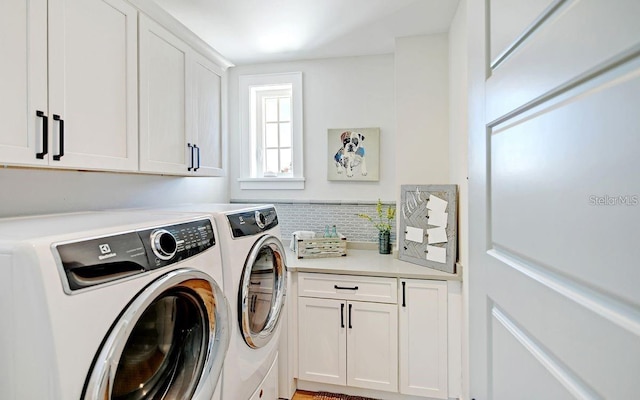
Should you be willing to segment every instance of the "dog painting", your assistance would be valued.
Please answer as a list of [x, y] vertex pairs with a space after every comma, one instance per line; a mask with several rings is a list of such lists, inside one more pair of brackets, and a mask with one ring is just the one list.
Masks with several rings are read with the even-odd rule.
[[[329, 150], [331, 153], [331, 160], [328, 175], [328, 180], [369, 180], [378, 181], [379, 128], [362, 128], [360, 129], [329, 129]], [[367, 167], [373, 162], [374, 168], [371, 170]]]

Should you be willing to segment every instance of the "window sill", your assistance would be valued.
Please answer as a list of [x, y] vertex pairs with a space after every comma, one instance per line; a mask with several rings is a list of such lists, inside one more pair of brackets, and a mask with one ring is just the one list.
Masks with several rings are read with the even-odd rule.
[[240, 178], [238, 180], [241, 190], [304, 190], [305, 178]]

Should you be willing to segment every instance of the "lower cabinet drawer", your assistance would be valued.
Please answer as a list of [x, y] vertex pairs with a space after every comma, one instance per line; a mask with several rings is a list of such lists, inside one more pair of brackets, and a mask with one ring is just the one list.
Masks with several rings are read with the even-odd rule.
[[312, 273], [300, 273], [298, 280], [298, 295], [301, 296], [349, 300], [397, 304], [397, 282], [396, 278], [343, 275]]

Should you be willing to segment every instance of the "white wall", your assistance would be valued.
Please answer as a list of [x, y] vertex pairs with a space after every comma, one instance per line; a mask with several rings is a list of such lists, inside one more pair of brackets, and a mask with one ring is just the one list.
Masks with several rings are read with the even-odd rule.
[[446, 34], [426, 35], [397, 38], [395, 53], [396, 111], [397, 130], [396, 135], [396, 197], [399, 201], [400, 193], [399, 186], [403, 184], [449, 184], [449, 135], [448, 38]]
[[[395, 151], [396, 135], [394, 89], [394, 55], [352, 57], [232, 67], [229, 71], [229, 150], [230, 173], [229, 177], [230, 195], [231, 199], [334, 200], [394, 200], [396, 157]], [[303, 72], [303, 99], [304, 173], [306, 180], [304, 190], [240, 190], [238, 183], [241, 158], [249, 156], [240, 152], [238, 80], [239, 75], [290, 72]], [[378, 182], [336, 182], [327, 180], [327, 159], [328, 155], [327, 130], [331, 128], [379, 127], [381, 147], [380, 168], [380, 178]]]
[[466, 0], [461, 0], [456, 14], [451, 25], [449, 35], [449, 61], [450, 69], [449, 84], [450, 92], [449, 105], [450, 109], [449, 126], [449, 156], [450, 160], [449, 167], [450, 182], [459, 186], [459, 220], [458, 233], [460, 245], [459, 250], [459, 259], [464, 266], [468, 265], [468, 233], [467, 229], [468, 223], [468, 145], [467, 122], [468, 103], [467, 82], [467, 58], [466, 9]]
[[467, 0], [461, 0], [451, 25], [449, 33], [449, 86], [450, 96], [449, 100], [450, 114], [449, 122], [450, 138], [450, 182], [458, 185], [459, 191], [458, 234], [458, 243], [459, 259], [463, 267], [463, 304], [462, 355], [462, 369], [463, 373], [462, 386], [462, 398], [469, 399], [468, 380], [469, 375], [468, 360], [468, 280], [469, 254], [468, 245], [468, 134], [468, 99], [467, 25]]
[[228, 202], [225, 178], [173, 177], [117, 173], [71, 171], [16, 168], [2, 168], [0, 172], [0, 217], [74, 211], [96, 210], [112, 208], [158, 206], [185, 203], [214, 202]]

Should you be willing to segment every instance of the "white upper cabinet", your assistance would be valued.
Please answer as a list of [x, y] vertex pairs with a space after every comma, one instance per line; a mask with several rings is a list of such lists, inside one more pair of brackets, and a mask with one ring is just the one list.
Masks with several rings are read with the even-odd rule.
[[2, 96], [0, 115], [6, 127], [0, 134], [0, 161], [9, 164], [34, 165], [89, 169], [131, 171], [137, 171], [137, 11], [123, 0], [32, 0], [26, 2], [4, 2], [0, 7], [1, 12], [0, 33], [5, 40], [0, 41], [0, 49], [6, 57], [0, 68], [0, 81], [3, 93], [12, 93]]
[[194, 53], [192, 69], [193, 123], [193, 141], [196, 146], [196, 173], [211, 176], [223, 176], [222, 139], [222, 85], [223, 73], [222, 69], [197, 53]]
[[183, 41], [161, 26], [141, 14], [140, 22], [140, 171], [182, 175], [211, 176], [222, 175], [221, 111], [221, 100], [222, 70], [197, 53]]
[[0, 1], [0, 53], [3, 57], [0, 65], [0, 119], [2, 126], [0, 133], [0, 162], [10, 164], [23, 164], [44, 165], [48, 164], [48, 157], [44, 154], [40, 160], [35, 155], [43, 152], [43, 136], [48, 139], [47, 125], [44, 120], [48, 114], [47, 95], [47, 0], [27, 0], [25, 1]]
[[187, 174], [187, 169], [193, 167], [192, 153], [187, 137], [190, 127], [186, 125], [191, 119], [186, 118], [189, 107], [187, 103], [191, 97], [190, 88], [187, 82], [187, 60], [189, 49], [187, 45], [167, 30], [145, 16], [141, 15], [140, 20], [140, 171], [180, 174]]
[[124, 0], [49, 0], [49, 108], [54, 154], [63, 154], [57, 161], [57, 156], [51, 164], [58, 166], [94, 169], [136, 171], [138, 165], [137, 122], [137, 11]]
[[0, 51], [4, 58], [0, 66], [0, 119], [3, 127], [0, 133], [0, 164], [169, 174], [189, 176], [223, 176], [222, 112], [226, 62], [197, 38], [185, 34], [174, 20], [145, 3], [133, 2], [139, 6], [151, 7], [157, 18], [172, 27], [170, 31], [145, 15], [125, 0], [27, 0], [1, 2], [0, 7]]

